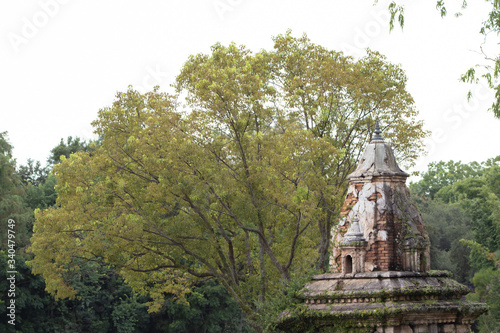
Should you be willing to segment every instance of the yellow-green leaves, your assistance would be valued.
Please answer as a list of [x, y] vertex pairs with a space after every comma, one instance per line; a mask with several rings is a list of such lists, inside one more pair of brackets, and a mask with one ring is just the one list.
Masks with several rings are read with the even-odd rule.
[[337, 148], [345, 149], [346, 153], [336, 169], [342, 172], [339, 176], [344, 177], [351, 172], [357, 157], [363, 150], [373, 131], [375, 119], [378, 118], [383, 128], [383, 136], [393, 147], [399, 160], [407, 167], [411, 166], [419, 155], [423, 153], [423, 140], [429, 133], [423, 130], [423, 123], [416, 118], [419, 113], [415, 110], [413, 98], [406, 90], [406, 76], [400, 66], [392, 64], [378, 52], [367, 50], [367, 55], [359, 59], [354, 59], [339, 52], [328, 50], [311, 42], [305, 35], [300, 38], [294, 38], [289, 33], [274, 37], [275, 51], [270, 54], [272, 61], [273, 79], [280, 86], [280, 105], [284, 105], [297, 116], [307, 129], [311, 129], [317, 137], [329, 137]]
[[[307, 38], [295, 39], [287, 35], [276, 37], [274, 51], [253, 54], [244, 47], [215, 45], [209, 55], [201, 54], [189, 57], [177, 79], [176, 87], [180, 96], [187, 96], [184, 102], [187, 112], [180, 112], [177, 97], [155, 91], [143, 95], [132, 89], [118, 94], [112, 106], [99, 111], [99, 117], [93, 124], [103, 143], [91, 153], [74, 154], [55, 168], [59, 208], [38, 212], [32, 249], [35, 254], [33, 269], [49, 280], [51, 291], [63, 296], [72, 295], [65, 285], [65, 276], [74, 263], [74, 258], [99, 259], [117, 268], [135, 289], [153, 296], [152, 311], [159, 309], [164, 294], [175, 294], [182, 298], [193, 280], [199, 278], [217, 278], [250, 317], [254, 315], [257, 301], [277, 293], [292, 277], [307, 274], [327, 253], [331, 231], [344, 191], [345, 177], [352, 169], [356, 158], [367, 138], [375, 116], [385, 119], [400, 119], [398, 127], [387, 133], [389, 138], [399, 135], [422, 137], [423, 133], [413, 118], [412, 101], [404, 90], [404, 78], [399, 70], [375, 53], [358, 62], [313, 44]], [[409, 153], [414, 151], [409, 140], [405, 143]], [[407, 134], [398, 133], [404, 128]]]

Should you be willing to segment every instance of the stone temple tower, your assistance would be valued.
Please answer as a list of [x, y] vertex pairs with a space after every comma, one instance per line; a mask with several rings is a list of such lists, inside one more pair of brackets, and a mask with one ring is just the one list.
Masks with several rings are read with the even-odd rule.
[[447, 271], [430, 271], [429, 239], [421, 216], [412, 201], [405, 183], [409, 175], [399, 168], [391, 148], [383, 139], [377, 122], [375, 134], [367, 146], [356, 170], [348, 176], [349, 185], [338, 226], [333, 231], [330, 273], [315, 276], [296, 296], [305, 303], [296, 309], [284, 312], [278, 322], [278, 328], [288, 332], [362, 332], [421, 333], [470, 332], [470, 324], [487, 309], [484, 304], [469, 302], [462, 298], [471, 290], [452, 279]]
[[[377, 122], [375, 133], [372, 140], [367, 146], [356, 170], [348, 176], [349, 184], [347, 197], [342, 208], [341, 219], [337, 230], [334, 230], [333, 247], [330, 268], [332, 272], [352, 273], [378, 271], [426, 271], [430, 269], [429, 240], [423, 221], [416, 207], [411, 203], [409, 191], [405, 183], [409, 175], [399, 168], [391, 148], [383, 139]], [[352, 237], [353, 232], [360, 234], [356, 237]]]

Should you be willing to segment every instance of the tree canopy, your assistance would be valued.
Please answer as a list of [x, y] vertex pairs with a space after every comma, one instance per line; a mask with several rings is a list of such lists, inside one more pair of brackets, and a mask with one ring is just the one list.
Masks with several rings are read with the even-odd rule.
[[[161, 311], [153, 314], [147, 312], [149, 297], [136, 294], [112, 268], [97, 260], [93, 261], [77, 260], [78, 270], [71, 271], [66, 280], [78, 293], [78, 298], [74, 299], [55, 300], [45, 289], [46, 285], [43, 276], [33, 274], [28, 264], [32, 256], [24, 251], [32, 232], [33, 210], [37, 208], [45, 209], [56, 205], [56, 193], [54, 189], [57, 177], [48, 174], [52, 166], [42, 167], [40, 162], [29, 159], [27, 165], [22, 165], [16, 169], [15, 161], [12, 157], [12, 147], [8, 142], [6, 132], [0, 135], [0, 172], [3, 189], [0, 193], [0, 207], [3, 221], [12, 218], [16, 221], [14, 229], [16, 236], [16, 255], [0, 249], [0, 316], [6, 317], [9, 310], [5, 304], [10, 302], [11, 296], [10, 275], [8, 267], [15, 259], [16, 275], [16, 309], [15, 326], [5, 321], [0, 322], [0, 332], [46, 333], [59, 332], [152, 332], [255, 332], [245, 320], [241, 310], [223, 287], [215, 280], [199, 281], [186, 296], [189, 305], [176, 303], [171, 294], [165, 297]], [[0, 234], [4, 240], [6, 235], [0, 230]], [[7, 249], [6, 244], [2, 242], [2, 248]], [[89, 147], [86, 143], [79, 147]], [[73, 142], [71, 138], [65, 142]]]
[[[16, 236], [16, 245], [21, 249], [27, 245], [29, 237], [25, 231], [26, 227], [32, 222], [32, 212], [30, 212], [24, 201], [24, 191], [21, 186], [21, 178], [16, 172], [16, 162], [12, 155], [12, 145], [8, 142], [7, 132], [1, 132], [0, 135], [0, 220], [5, 222], [9, 219], [14, 219], [20, 231]], [[0, 234], [0, 250], [7, 250], [7, 233], [5, 227]]]
[[481, 316], [478, 321], [480, 332], [489, 332], [497, 330], [500, 325], [500, 299], [498, 289], [500, 278], [500, 162], [500, 156], [481, 163], [474, 162], [467, 164], [452, 161], [433, 163], [420, 181], [410, 187], [416, 196], [430, 230], [432, 260], [437, 260], [432, 268], [447, 269], [452, 270], [458, 279], [472, 282], [475, 288], [475, 292], [468, 295], [470, 299], [487, 303], [490, 307], [489, 313]]
[[163, 93], [156, 89], [143, 95], [132, 89], [118, 94], [112, 106], [100, 110], [99, 117], [93, 124], [102, 142], [93, 152], [78, 152], [54, 167], [57, 183], [57, 207], [37, 211], [31, 250], [35, 255], [32, 265], [34, 273], [43, 275], [47, 282], [47, 289], [60, 297], [74, 296], [76, 291], [68, 283], [68, 278], [79, 260], [101, 260], [114, 266], [133, 289], [152, 296], [151, 311], [158, 311], [166, 294], [175, 294], [182, 300], [192, 284], [199, 279], [216, 278], [228, 291], [259, 331], [262, 327], [258, 314], [259, 305], [279, 293], [287, 283], [316, 269], [326, 269], [330, 232], [345, 194], [346, 176], [352, 171], [364, 145], [369, 139], [376, 118], [390, 126], [384, 134], [408, 165], [422, 152], [422, 140], [426, 135], [405, 85], [406, 78], [401, 68], [388, 62], [382, 55], [371, 51], [363, 58], [356, 60], [314, 44], [305, 36], [296, 39], [288, 33], [274, 38], [274, 50], [254, 53], [242, 46], [215, 44], [211, 53], [190, 56], [177, 78], [175, 95]]
[[89, 142], [83, 141], [78, 137], [74, 138], [70, 136], [66, 139], [66, 143], [61, 137], [60, 143], [51, 150], [51, 154], [48, 158], [48, 162], [51, 164], [56, 164], [60, 163], [62, 157], [69, 158], [71, 154], [80, 151], [88, 151], [92, 149], [91, 145], [92, 146], [96, 144], [96, 142]]

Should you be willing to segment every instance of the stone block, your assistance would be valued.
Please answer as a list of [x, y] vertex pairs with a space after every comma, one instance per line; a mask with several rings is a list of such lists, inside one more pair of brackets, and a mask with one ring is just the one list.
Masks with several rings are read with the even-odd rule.
[[470, 333], [470, 326], [468, 325], [456, 325], [456, 333]]
[[438, 325], [436, 324], [430, 324], [428, 327], [428, 333], [439, 333]]
[[412, 333], [414, 332], [412, 328], [410, 326], [406, 325], [403, 325], [399, 327], [399, 331], [397, 332], [402, 333]]
[[416, 325], [413, 330], [414, 333], [429, 333], [428, 325]]
[[442, 329], [440, 333], [451, 333], [455, 332], [455, 325], [453, 324], [446, 324], [442, 326]]

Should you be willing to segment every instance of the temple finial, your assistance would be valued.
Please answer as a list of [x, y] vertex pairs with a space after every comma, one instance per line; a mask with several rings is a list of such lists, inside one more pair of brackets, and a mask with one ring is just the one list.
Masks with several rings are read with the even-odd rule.
[[379, 121], [377, 117], [375, 127], [375, 132], [374, 130], [375, 135], [373, 136], [372, 141], [377, 140], [383, 141], [383, 137], [380, 135], [382, 132], [380, 128]]

